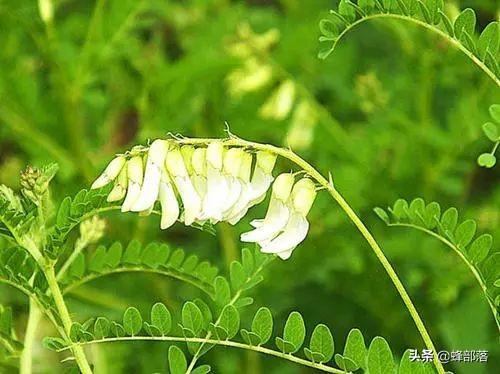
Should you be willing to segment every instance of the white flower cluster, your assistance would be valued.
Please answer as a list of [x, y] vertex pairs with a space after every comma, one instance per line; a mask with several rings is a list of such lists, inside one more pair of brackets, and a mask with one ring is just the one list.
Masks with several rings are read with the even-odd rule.
[[[224, 221], [234, 225], [247, 213], [248, 209], [264, 200], [267, 191], [274, 180], [272, 173], [276, 160], [276, 155], [263, 151], [258, 151], [255, 155], [239, 147], [226, 148], [221, 141], [212, 141], [205, 147], [195, 147], [191, 145], [179, 145], [175, 141], [158, 139], [151, 144], [148, 150], [142, 147], [134, 147], [128, 154], [118, 156], [110, 162], [104, 171], [92, 185], [92, 189], [100, 188], [114, 181], [114, 186], [106, 199], [110, 202], [123, 200], [121, 208], [122, 212], [132, 211], [147, 215], [151, 213], [158, 199], [161, 206], [161, 229], [167, 229], [179, 219], [187, 225], [219, 222]], [[292, 173], [286, 173], [278, 176], [274, 182], [268, 211], [264, 219], [251, 221], [254, 230], [241, 235], [241, 241], [258, 243], [264, 253], [275, 253], [283, 259], [288, 259], [296, 246], [305, 239], [309, 225], [306, 217], [316, 196], [315, 184], [309, 178], [303, 178], [296, 182]]]

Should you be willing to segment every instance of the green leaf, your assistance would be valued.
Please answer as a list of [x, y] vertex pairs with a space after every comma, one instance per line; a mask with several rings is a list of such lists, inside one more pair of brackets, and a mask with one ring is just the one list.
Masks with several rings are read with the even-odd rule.
[[452, 37], [454, 37], [454, 31], [453, 26], [449, 18], [441, 11], [438, 12], [440, 16], [442, 21], [445, 26], [447, 33]]
[[196, 336], [200, 334], [203, 328], [203, 323], [204, 325], [203, 319], [202, 312], [195, 303], [189, 301], [185, 303], [182, 309], [182, 323], [183, 327], [189, 329]]
[[395, 201], [395, 202], [392, 209], [392, 213], [398, 221], [400, 221], [407, 217], [407, 216], [409, 209], [407, 201], [403, 199], [399, 199]]
[[230, 286], [225, 278], [221, 276], [217, 276], [219, 277], [216, 277], [214, 282], [215, 294], [215, 301], [217, 305], [222, 307], [229, 303], [231, 296]]
[[335, 363], [336, 363], [338, 367], [347, 372], [351, 372], [356, 370], [360, 367], [356, 363], [349, 358], [341, 355], [339, 354], [335, 354]]
[[179, 269], [181, 267], [182, 263], [184, 260], [185, 254], [183, 250], [179, 248], [175, 250], [169, 260], [169, 264], [172, 268], [177, 269]]
[[489, 111], [490, 115], [494, 120], [496, 122], [499, 124], [500, 124], [500, 104], [494, 104], [489, 107]]
[[262, 344], [263, 344], [260, 338], [257, 334], [253, 332], [249, 332], [249, 331], [245, 329], [241, 329], [240, 333], [244, 341], [248, 344], [254, 346], [258, 346]]
[[2, 333], [8, 336], [12, 335], [11, 334], [12, 326], [12, 319], [13, 317], [12, 308], [8, 307], [4, 308], [0, 305], [0, 333]]
[[375, 3], [374, 0], [358, 0], [358, 6], [362, 9], [367, 13], [370, 14], [374, 8], [375, 7]]
[[489, 51], [492, 55], [496, 55], [499, 49], [500, 33], [499, 22], [492, 22], [487, 25], [483, 31], [480, 36], [477, 44], [479, 56], [483, 61], [486, 56], [486, 53]]
[[315, 328], [312, 334], [309, 347], [311, 351], [322, 354], [324, 358], [320, 361], [315, 361], [320, 363], [329, 361], [332, 359], [334, 352], [334, 344], [333, 337], [330, 330], [327, 326], [323, 324], [318, 324]]
[[438, 223], [439, 222], [441, 209], [439, 204], [436, 202], [432, 202], [426, 206], [424, 213], [424, 217], [425, 225], [428, 229], [432, 229], [436, 227]]
[[435, 372], [433, 368], [431, 363], [429, 363], [418, 361], [412, 361], [410, 358], [410, 350], [406, 350], [401, 360], [400, 365], [398, 370], [398, 374], [434, 374]]
[[476, 231], [476, 225], [475, 221], [471, 220], [466, 220], [458, 226], [455, 232], [455, 243], [459, 248], [463, 249], [470, 243], [474, 236]]
[[158, 244], [154, 243], [151, 243], [146, 246], [142, 252], [141, 257], [141, 262], [147, 266], [151, 268], [156, 269], [161, 263], [159, 257], [160, 252], [160, 248]]
[[254, 303], [252, 302], [254, 301], [252, 297], [242, 297], [244, 298], [239, 298], [234, 304], [234, 305], [236, 308], [240, 308], [248, 306]]
[[337, 27], [333, 21], [326, 19], [322, 19], [319, 23], [320, 32], [321, 32], [325, 37], [334, 39], [333, 38], [337, 37], [339, 32]]
[[61, 203], [58, 210], [57, 214], [56, 221], [57, 226], [62, 227], [66, 225], [70, 212], [71, 202], [71, 198], [69, 197], [65, 197]]
[[125, 332], [124, 327], [114, 321], [112, 321], [111, 324], [110, 329], [112, 334], [116, 337], [121, 337], [125, 336]]
[[152, 306], [151, 313], [151, 324], [159, 330], [162, 335], [168, 334], [171, 328], [172, 324], [172, 320], [171, 315], [168, 309], [164, 304], [159, 302], [160, 303], [156, 303]]
[[212, 321], [213, 317], [210, 309], [208, 305], [202, 300], [198, 298], [194, 300], [194, 302], [199, 308], [202, 313], [204, 323], [203, 327], [204, 329], [208, 329], [208, 327]]
[[338, 13], [346, 19], [347, 21], [352, 22], [356, 19], [356, 15], [355, 10], [349, 2], [345, 0], [341, 0], [338, 7]]
[[140, 312], [134, 307], [128, 307], [123, 316], [123, 326], [125, 333], [131, 336], [137, 335], [140, 331], [142, 327], [142, 318]]
[[[344, 349], [344, 353], [343, 354], [344, 358], [348, 358], [359, 367], [365, 369], [366, 365], [365, 362], [367, 354], [367, 351], [363, 335], [359, 329], [353, 328], [355, 329], [351, 329], [348, 335]], [[350, 370], [355, 370], [354, 368]]]
[[181, 349], [174, 345], [169, 347], [168, 357], [170, 374], [185, 374], [187, 367], [187, 361], [185, 356]]
[[395, 372], [395, 365], [393, 359], [392, 353], [389, 346], [387, 342], [384, 338], [380, 337], [375, 337], [372, 341], [368, 350], [367, 363], [367, 368], [370, 374], [390, 374]]
[[240, 317], [238, 312], [236, 308], [232, 305], [226, 305], [223, 310], [220, 316], [220, 321], [219, 325], [226, 330], [228, 335], [226, 339], [230, 339], [234, 337], [237, 333], [239, 329], [240, 323]]
[[488, 138], [489, 140], [494, 141], [492, 142], [500, 141], [500, 133], [498, 130], [497, 126], [491, 122], [484, 123], [482, 128], [484, 133]]
[[232, 289], [234, 293], [241, 289], [247, 278], [245, 271], [242, 264], [241, 263], [237, 261], [233, 261], [230, 266], [230, 277]]
[[458, 220], [458, 212], [456, 208], [452, 207], [451, 207], [444, 212], [441, 218], [441, 224], [439, 228], [442, 235], [446, 235], [449, 239], [453, 240], [453, 233], [457, 224]]
[[44, 337], [42, 341], [42, 346], [50, 350], [57, 351], [63, 348], [67, 345], [65, 341], [63, 339], [56, 337]]
[[470, 35], [474, 35], [476, 20], [476, 16], [474, 10], [470, 8], [466, 8], [468, 9], [463, 10], [456, 19], [454, 25], [454, 33], [457, 39], [462, 40], [464, 32]]
[[252, 332], [259, 336], [260, 340], [260, 344], [265, 344], [270, 338], [272, 334], [273, 328], [273, 320], [271, 312], [267, 307], [261, 307], [257, 312], [254, 317], [251, 328], [252, 328]]
[[208, 365], [202, 365], [194, 369], [191, 373], [194, 374], [206, 374], [210, 372], [211, 371], [211, 367]]
[[428, 8], [431, 19], [431, 23], [434, 24], [439, 24], [440, 20], [439, 10], [440, 11], [444, 8], [444, 4], [443, 0], [425, 0], [426, 4]]
[[251, 250], [247, 248], [243, 248], [242, 251], [242, 264], [247, 277], [249, 277], [253, 274], [255, 266], [254, 259]]
[[481, 269], [482, 269], [482, 273], [485, 283], [487, 286], [494, 283], [498, 278], [500, 274], [500, 252], [496, 252], [488, 257], [483, 263]]
[[96, 339], [101, 339], [105, 338], [109, 335], [110, 329], [110, 323], [108, 319], [104, 317], [98, 317], [95, 322], [94, 325], [94, 335]]
[[383, 221], [387, 224], [390, 224], [390, 219], [386, 211], [381, 208], [377, 207], [375, 207], [374, 210], [375, 214]]
[[99, 273], [103, 271], [105, 266], [106, 252], [106, 248], [103, 246], [99, 246], [95, 251], [91, 259], [90, 259], [88, 267], [91, 272]]
[[141, 247], [139, 242], [135, 240], [132, 240], [127, 247], [123, 256], [123, 263], [126, 264], [136, 265], [140, 264], [141, 251]]
[[295, 345], [288, 341], [280, 337], [276, 337], [275, 339], [275, 343], [279, 350], [283, 353], [288, 354], [292, 354], [295, 350]]
[[111, 245], [106, 254], [105, 261], [106, 265], [111, 268], [116, 268], [120, 263], [122, 256], [123, 249], [121, 243], [117, 242], [116, 242]]
[[294, 346], [294, 350], [289, 353], [294, 353], [299, 350], [303, 343], [305, 338], [305, 327], [303, 319], [300, 313], [293, 311], [295, 312], [290, 313], [285, 325], [283, 339], [288, 342], [289, 342]]
[[326, 59], [333, 51], [333, 48], [329, 47], [327, 47], [322, 49], [318, 52], [318, 53], [317, 57], [322, 60]]
[[182, 265], [182, 270], [187, 273], [189, 273], [193, 272], [198, 264], [198, 257], [195, 255], [190, 255], [184, 262]]
[[68, 274], [73, 278], [80, 279], [85, 273], [85, 257], [83, 253], [79, 253], [75, 258], [69, 269]]
[[471, 245], [468, 250], [468, 256], [471, 262], [474, 264], [480, 263], [482, 261], [486, 258], [492, 246], [493, 239], [491, 235], [487, 234], [484, 234], [475, 239], [475, 240]]
[[409, 217], [411, 222], [415, 224], [419, 225], [426, 224], [423, 222], [423, 218], [425, 214], [425, 203], [423, 199], [421, 198], [416, 198], [410, 203], [409, 210]]

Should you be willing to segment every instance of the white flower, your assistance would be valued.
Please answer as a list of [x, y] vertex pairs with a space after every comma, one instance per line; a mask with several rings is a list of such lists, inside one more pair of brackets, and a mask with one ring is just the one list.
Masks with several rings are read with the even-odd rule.
[[91, 187], [91, 189], [97, 189], [103, 187], [111, 182], [118, 176], [126, 162], [126, 158], [123, 156], [118, 156], [111, 161], [103, 172], [94, 182]]
[[225, 152], [223, 163], [223, 174], [226, 180], [226, 183], [228, 187], [228, 194], [225, 198], [224, 204], [222, 208], [222, 219], [225, 219], [227, 214], [229, 213], [239, 199], [242, 192], [242, 185], [238, 177], [239, 172], [244, 152], [241, 148], [231, 148]]
[[128, 185], [127, 194], [124, 201], [122, 205], [121, 212], [129, 212], [139, 196], [141, 191], [141, 187], [143, 179], [143, 160], [141, 156], [135, 156], [126, 162], [127, 171]]
[[121, 200], [125, 197], [127, 190], [128, 183], [127, 172], [127, 167], [122, 167], [122, 169], [119, 174], [115, 181], [114, 187], [113, 188], [110, 192], [107, 198], [107, 202], [112, 202]]
[[161, 229], [166, 229], [173, 225], [177, 220], [180, 213], [179, 204], [172, 185], [169, 175], [165, 167], [162, 167], [160, 184], [159, 189], [159, 199], [161, 206], [161, 221], [160, 225]]
[[151, 145], [148, 152], [144, 175], [140, 193], [137, 199], [132, 206], [130, 210], [136, 212], [141, 212], [146, 211], [151, 212], [157, 199], [159, 192], [159, 188], [161, 176], [161, 171], [163, 167], [168, 149], [168, 143], [163, 140], [155, 140]]
[[207, 176], [206, 169], [207, 171], [206, 162], [206, 148], [196, 148], [193, 153], [191, 157], [191, 165], [193, 170], [192, 181], [195, 188], [202, 201], [203, 201], [207, 191]]
[[252, 198], [252, 191], [250, 181], [251, 172], [253, 157], [251, 153], [243, 152], [240, 166], [237, 177], [242, 188], [239, 198], [229, 212], [227, 212], [224, 218], [227, 221], [231, 224], [234, 225], [246, 214], [249, 208], [250, 199]]
[[243, 242], [263, 242], [271, 240], [277, 236], [285, 226], [289, 220], [290, 210], [287, 204], [290, 195], [294, 180], [293, 174], [285, 173], [278, 176], [273, 184], [271, 198], [266, 215], [261, 225], [250, 232], [244, 233], [240, 236]]
[[[291, 193], [288, 204], [291, 211], [288, 221], [282, 233], [271, 240], [268, 240], [260, 243], [262, 253], [274, 253], [284, 260], [289, 258], [296, 247], [306, 238], [309, 228], [309, 224], [306, 217], [316, 197], [316, 189], [314, 183], [308, 178], [303, 178], [295, 184]], [[267, 222], [263, 221], [260, 227], [265, 226]]]
[[276, 162], [277, 156], [274, 154], [264, 151], [257, 151], [256, 163], [251, 182], [251, 194], [249, 208], [263, 201], [270, 186], [274, 178], [272, 175], [272, 171]]
[[223, 142], [215, 141], [209, 144], [207, 148], [206, 155], [207, 188], [206, 195], [204, 196], [202, 213], [199, 219], [202, 220], [210, 219], [211, 222], [218, 222], [222, 220], [223, 210], [225, 206], [225, 201], [229, 193], [229, 187], [227, 181], [222, 172], [223, 164], [223, 157], [224, 151], [222, 143]]
[[201, 199], [196, 191], [190, 178], [182, 155], [179, 148], [176, 147], [168, 151], [166, 158], [166, 163], [167, 169], [173, 179], [174, 183], [183, 203], [184, 211], [184, 223], [187, 225], [191, 225], [199, 216], [201, 211], [202, 205]]

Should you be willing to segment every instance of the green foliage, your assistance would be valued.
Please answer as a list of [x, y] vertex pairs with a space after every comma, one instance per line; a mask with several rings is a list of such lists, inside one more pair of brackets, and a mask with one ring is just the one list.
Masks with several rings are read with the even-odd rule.
[[[489, 168], [493, 168], [496, 163], [496, 158], [495, 154], [500, 144], [500, 131], [497, 126], [500, 126], [500, 104], [494, 104], [490, 106], [489, 111], [490, 115], [494, 122], [486, 122], [482, 127], [483, 131], [486, 136], [493, 144], [492, 150], [488, 153], [483, 153], [478, 157], [477, 161], [478, 165], [484, 167]], [[497, 40], [493, 43], [496, 43], [498, 51], [499, 37], [497, 32]], [[498, 24], [496, 26], [498, 29]]]
[[6, 349], [9, 354], [14, 355], [19, 355], [23, 348], [23, 344], [16, 339], [13, 333], [13, 325], [12, 327], [13, 319], [12, 310], [11, 308], [0, 305], [0, 349], [2, 348]]
[[498, 22], [492, 22], [485, 28], [479, 37], [475, 36], [476, 24], [476, 15], [473, 9], [469, 8], [462, 11], [455, 20], [453, 24], [443, 11], [444, 4], [443, 0], [415, 0], [360, 1], [357, 5], [349, 1], [342, 0], [338, 5], [338, 9], [330, 11], [336, 18], [336, 22], [325, 20], [320, 20], [321, 42], [333, 42], [332, 46], [321, 50], [318, 55], [320, 59], [324, 59], [329, 56], [345, 33], [356, 25], [366, 20], [379, 17], [393, 18], [417, 23], [440, 34], [453, 43], [461, 47], [468, 57], [471, 52], [477, 57], [481, 68], [500, 86], [500, 73], [497, 53], [500, 41]]
[[458, 211], [455, 207], [448, 208], [441, 216], [442, 209], [438, 203], [433, 202], [426, 205], [423, 199], [417, 198], [410, 203], [402, 199], [398, 199], [387, 211], [378, 207], [373, 210], [388, 226], [403, 226], [415, 228], [435, 237], [454, 250], [469, 268], [479, 284], [489, 305], [496, 323], [500, 331], [497, 308], [494, 301], [499, 293], [493, 285], [494, 281], [500, 276], [500, 270], [497, 266], [499, 253], [492, 251], [493, 239], [490, 234], [483, 234], [476, 236], [477, 223], [472, 218], [460, 222]]
[[213, 282], [219, 270], [206, 261], [199, 261], [197, 256], [193, 255], [186, 258], [184, 250], [180, 249], [173, 250], [166, 244], [153, 243], [143, 246], [137, 241], [132, 241], [123, 249], [122, 243], [116, 242], [108, 247], [98, 246], [94, 252], [86, 255], [80, 253], [72, 263], [64, 277], [63, 282], [67, 291], [95, 279], [116, 273], [131, 272], [140, 272], [155, 273], [181, 280], [191, 284], [213, 297], [214, 293]]

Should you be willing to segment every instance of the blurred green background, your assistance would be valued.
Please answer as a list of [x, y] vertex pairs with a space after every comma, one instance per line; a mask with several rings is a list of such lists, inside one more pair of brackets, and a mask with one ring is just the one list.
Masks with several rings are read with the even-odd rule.
[[[338, 2], [321, 0], [195, 0], [177, 1], [139, 0], [55, 1], [54, 22], [42, 23], [36, 0], [1, 0], [0, 5], [0, 182], [19, 189], [19, 172], [28, 164], [39, 166], [55, 160], [61, 168], [52, 187], [56, 201], [89, 185], [115, 153], [171, 132], [196, 137], [223, 137], [225, 120], [233, 133], [248, 140], [289, 146], [324, 173], [332, 172], [335, 184], [373, 232], [405, 283], [439, 348], [450, 350], [489, 350], [489, 363], [449, 366], [456, 373], [492, 373], [500, 366], [498, 338], [488, 307], [467, 267], [448, 248], [419, 232], [385, 226], [372, 212], [374, 206], [388, 207], [398, 198], [436, 200], [444, 207], [457, 206], [463, 218], [478, 219], [478, 232], [490, 232], [497, 244], [500, 239], [500, 169], [487, 170], [476, 166], [476, 157], [491, 146], [481, 131], [481, 124], [489, 120], [488, 106], [500, 102], [500, 91], [484, 73], [442, 39], [412, 25], [385, 21], [368, 22], [352, 31], [325, 62], [318, 59], [318, 22]], [[407, 348], [423, 348], [416, 328], [380, 264], [352, 225], [325, 193], [320, 195], [310, 215], [311, 232], [289, 261], [273, 261], [249, 311], [267, 304], [281, 323], [292, 309], [302, 311], [308, 327], [320, 322], [331, 326], [339, 351], [350, 328], [359, 327], [369, 339], [380, 334], [388, 339], [397, 356]], [[118, 214], [106, 215], [107, 227], [102, 243], [108, 244], [116, 240], [165, 241], [224, 267], [239, 254], [239, 234], [249, 228], [248, 221], [265, 213], [265, 204], [254, 209], [237, 227], [219, 225], [217, 237], [178, 224], [162, 233], [157, 218]], [[197, 295], [196, 290], [172, 280], [152, 276], [128, 274], [102, 279], [75, 291], [68, 299], [75, 321], [101, 314], [118, 319], [126, 305], [137, 305], [145, 311], [157, 300], [178, 307], [184, 300]], [[139, 373], [166, 372], [167, 345], [158, 343], [122, 343], [94, 347], [91, 352], [108, 373]], [[215, 373], [295, 373], [311, 371], [288, 362], [220, 347], [201, 359], [211, 363]], [[478, 14], [478, 31], [500, 14], [498, 0], [472, 0], [447, 3], [447, 12], [472, 6]], [[23, 296], [0, 284], [0, 303], [13, 305], [21, 337], [28, 305]], [[39, 345], [35, 355], [36, 373], [62, 372], [57, 355], [50, 354]], [[40, 337], [53, 333], [47, 321], [39, 329]], [[275, 97], [281, 87], [281, 101]]]

